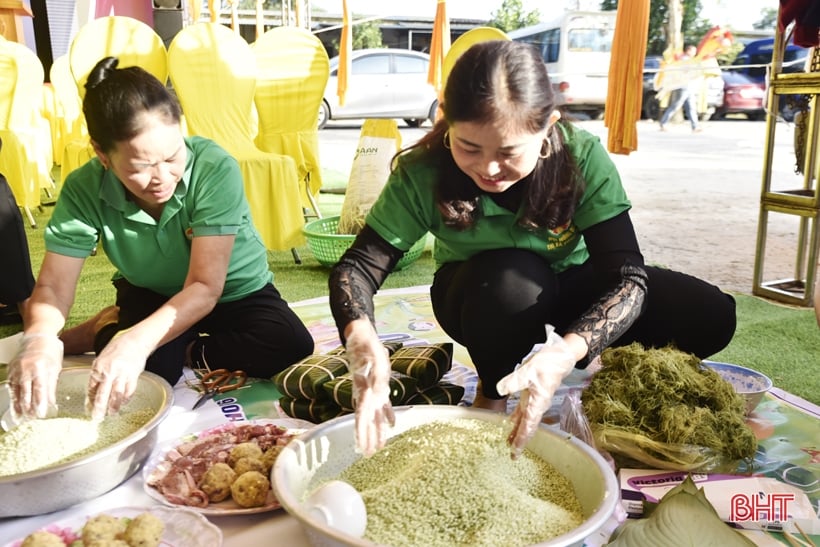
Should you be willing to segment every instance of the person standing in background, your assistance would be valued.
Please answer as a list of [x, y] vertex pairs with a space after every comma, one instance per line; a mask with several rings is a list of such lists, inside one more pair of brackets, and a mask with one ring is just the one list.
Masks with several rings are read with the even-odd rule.
[[672, 68], [683, 71], [681, 85], [672, 92], [670, 102], [660, 120], [660, 131], [666, 131], [666, 126], [673, 115], [684, 106], [693, 132], [701, 131], [698, 122], [698, 115], [695, 103], [701, 78], [697, 76], [700, 71], [694, 70], [693, 64], [697, 50], [696, 46], [690, 44], [685, 47], [683, 55], [678, 60], [681, 68]]

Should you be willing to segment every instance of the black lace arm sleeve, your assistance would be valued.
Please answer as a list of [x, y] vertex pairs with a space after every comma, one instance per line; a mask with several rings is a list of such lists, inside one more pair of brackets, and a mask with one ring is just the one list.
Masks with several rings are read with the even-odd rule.
[[344, 330], [349, 323], [356, 319], [367, 317], [374, 323], [373, 297], [386, 278], [405, 253], [388, 243], [369, 226], [365, 226], [359, 234], [350, 248], [346, 251], [332, 270], [329, 277], [329, 305], [339, 332], [340, 339], [345, 342]]
[[643, 260], [628, 212], [585, 230], [584, 235], [596, 273], [608, 289], [586, 312], [568, 327], [567, 332], [573, 332], [585, 339], [588, 349], [587, 357], [578, 364], [584, 367], [627, 330], [642, 313], [647, 293], [647, 274], [643, 266]]

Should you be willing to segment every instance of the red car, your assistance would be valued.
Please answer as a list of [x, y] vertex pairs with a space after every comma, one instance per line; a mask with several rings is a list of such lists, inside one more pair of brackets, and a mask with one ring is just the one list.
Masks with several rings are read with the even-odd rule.
[[766, 93], [764, 84], [755, 82], [746, 76], [736, 72], [723, 70], [722, 74], [724, 85], [723, 103], [717, 107], [712, 119], [720, 119], [729, 114], [740, 113], [746, 115], [749, 120], [761, 120], [765, 118], [765, 109]]

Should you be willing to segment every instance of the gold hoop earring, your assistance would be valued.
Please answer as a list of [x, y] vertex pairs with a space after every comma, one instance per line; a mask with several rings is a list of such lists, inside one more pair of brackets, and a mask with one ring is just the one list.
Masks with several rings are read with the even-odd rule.
[[551, 152], [551, 143], [545, 138], [542, 142], [542, 146], [539, 154], [539, 158], [544, 159], [548, 158]]
[[449, 130], [450, 129], [446, 130], [443, 136], [443, 145], [446, 149], [450, 150], [451, 148], [449, 136]]

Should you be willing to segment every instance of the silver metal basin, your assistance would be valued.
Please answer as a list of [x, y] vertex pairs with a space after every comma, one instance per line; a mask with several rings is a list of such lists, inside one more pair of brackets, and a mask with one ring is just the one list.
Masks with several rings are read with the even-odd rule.
[[[122, 408], [121, 413], [147, 409], [156, 410], [151, 419], [140, 429], [119, 441], [96, 452], [72, 461], [29, 472], [0, 478], [0, 517], [28, 516], [52, 512], [98, 497], [117, 486], [138, 470], [151, 453], [157, 441], [157, 427], [168, 414], [173, 404], [173, 393], [171, 385], [158, 375], [148, 372], [142, 372], [134, 397]], [[62, 370], [58, 382], [57, 406], [67, 403], [66, 393], [84, 393], [90, 371], [89, 367], [67, 367]], [[0, 415], [9, 407], [9, 398], [5, 383], [0, 385]]]

